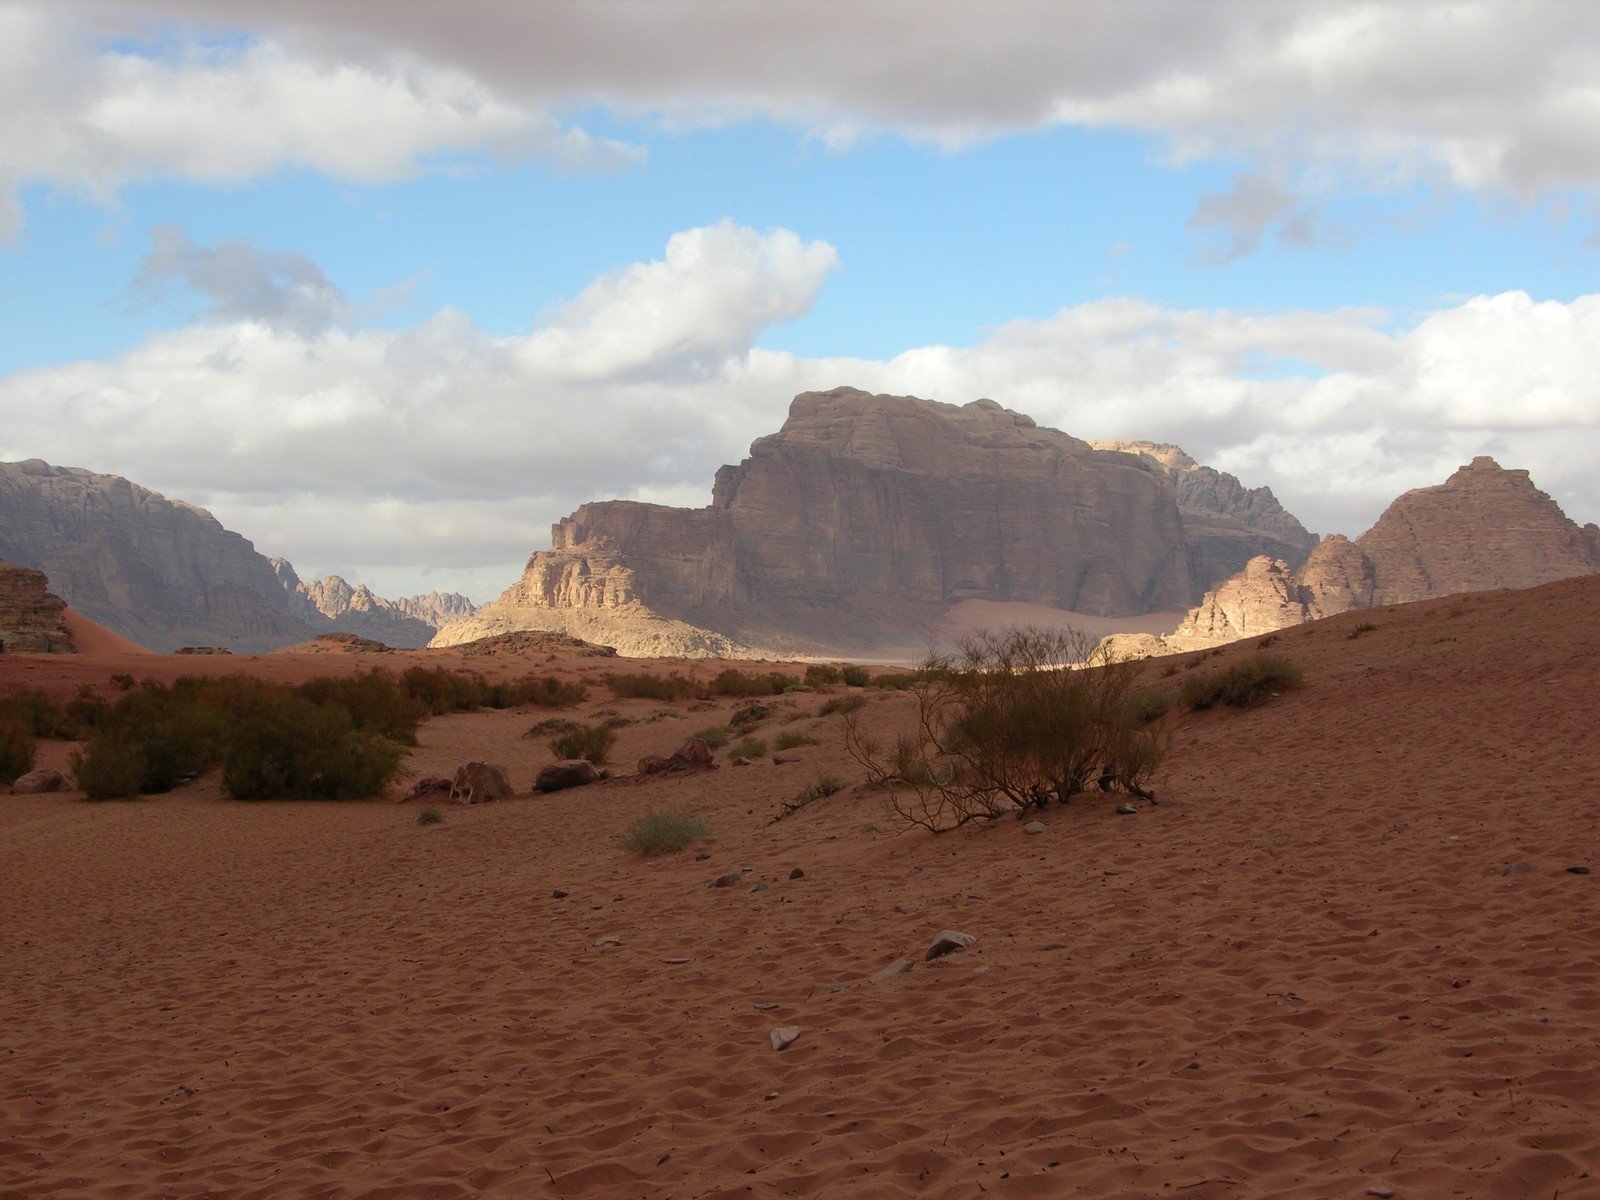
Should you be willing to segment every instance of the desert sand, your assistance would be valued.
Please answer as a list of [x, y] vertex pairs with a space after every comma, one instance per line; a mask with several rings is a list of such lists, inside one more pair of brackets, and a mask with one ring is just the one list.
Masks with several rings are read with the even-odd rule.
[[[1039, 836], [1009, 818], [936, 836], [897, 825], [879, 793], [855, 785], [773, 825], [777, 804], [828, 771], [858, 785], [838, 716], [816, 717], [823, 695], [785, 697], [759, 734], [793, 726], [820, 738], [799, 761], [633, 780], [464, 808], [425, 828], [414, 803], [246, 804], [223, 800], [213, 775], [166, 796], [91, 806], [72, 794], [0, 798], [0, 1192], [5, 1197], [1297, 1197], [1467, 1197], [1509, 1200], [1600, 1197], [1600, 876], [1570, 870], [1600, 866], [1600, 578], [1351, 614], [1281, 632], [1272, 645], [1304, 666], [1306, 685], [1255, 708], [1184, 716], [1152, 804], [1120, 817], [1105, 798], [1048, 810]], [[415, 655], [0, 656], [0, 682], [68, 691], [112, 677], [241, 671], [278, 679], [423, 661], [510, 674], [641, 669], [628, 662]], [[524, 730], [548, 713], [529, 710], [455, 715], [426, 723], [409, 769], [434, 775], [475, 757], [506, 763], [520, 789], [550, 754]], [[613, 762], [667, 751], [737, 707], [610, 700], [598, 686], [579, 714], [626, 714]], [[714, 835], [681, 853], [648, 860], [618, 847], [631, 821], [658, 808], [703, 813]], [[907, 698], [870, 698], [861, 719], [888, 732], [906, 719]], [[925, 965], [922, 951], [943, 928], [973, 935], [971, 948]], [[1176, 687], [1192, 656], [1151, 664], [1153, 681]], [[1255, 651], [1245, 642], [1203, 659], [1206, 668]], [[879, 983], [868, 977], [903, 956], [915, 967]], [[800, 1038], [775, 1052], [768, 1033], [789, 1024]], [[64, 764], [69, 746], [44, 744], [40, 765]], [[714, 876], [738, 869], [740, 887], [707, 888]]]

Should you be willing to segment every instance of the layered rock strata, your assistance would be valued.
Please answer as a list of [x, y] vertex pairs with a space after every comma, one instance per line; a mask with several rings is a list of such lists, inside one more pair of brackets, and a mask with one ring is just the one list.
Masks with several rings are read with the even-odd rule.
[[70, 653], [74, 651], [71, 634], [65, 623], [66, 603], [50, 591], [47, 576], [40, 571], [0, 560], [0, 652], [45, 653]]
[[1227, 490], [1219, 478], [1173, 469], [1152, 455], [1097, 448], [985, 399], [958, 406], [842, 388], [796, 396], [782, 429], [753, 443], [744, 462], [717, 471], [710, 506], [691, 510], [621, 500], [586, 504], [553, 528], [551, 549], [532, 555], [521, 579], [473, 619], [444, 628], [432, 645], [451, 645], [511, 628], [554, 628], [640, 654], [633, 630], [655, 621], [658, 654], [679, 637], [678, 653], [718, 653], [716, 640], [745, 646], [856, 649], [885, 636], [919, 634], [950, 605], [969, 599], [1016, 600], [1106, 617], [1182, 610], [1213, 580], [1196, 578], [1175, 477], [1195, 477], [1193, 509], [1215, 517], [1213, 544], [1238, 542], [1243, 549], [1201, 553], [1205, 562], [1295, 547], [1310, 534], [1260, 500], [1257, 530], [1240, 517], [1250, 499], [1206, 499]]
[[1321, 541], [1297, 572], [1285, 561], [1257, 556], [1241, 572], [1208, 592], [1172, 635], [1162, 638], [1114, 638], [1112, 645], [1124, 653], [1176, 652], [1262, 634], [1339, 613], [1475, 591], [1530, 587], [1600, 571], [1600, 527], [1576, 525], [1532, 482], [1527, 471], [1504, 469], [1490, 457], [1479, 457], [1455, 472], [1443, 485], [1413, 490], [1395, 500], [1368, 531], [1354, 541], [1336, 535]]

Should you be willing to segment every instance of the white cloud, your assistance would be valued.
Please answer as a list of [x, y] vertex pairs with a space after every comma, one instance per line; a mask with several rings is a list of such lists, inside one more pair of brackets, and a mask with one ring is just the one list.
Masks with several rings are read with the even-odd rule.
[[486, 153], [510, 160], [538, 157], [563, 167], [610, 169], [638, 161], [640, 150], [562, 126], [541, 107], [505, 98], [463, 70], [425, 63], [401, 48], [355, 60], [294, 50], [275, 40], [206, 41], [190, 36], [176, 47], [135, 48], [93, 37], [139, 20], [136, 7], [111, 8], [122, 20], [95, 27], [81, 18], [93, 5], [14, 3], [0, 9], [0, 238], [13, 233], [20, 221], [17, 187], [36, 179], [108, 199], [125, 182], [170, 176], [211, 183], [241, 181], [285, 167], [303, 167], [350, 180], [378, 182], [408, 177], [451, 155]]
[[[836, 148], [884, 131], [950, 147], [1059, 124], [1132, 129], [1164, 139], [1174, 159], [1223, 156], [1310, 190], [1427, 178], [1524, 197], [1600, 186], [1600, 6], [1571, 0], [1290, 0], [1284, 3], [1173, 4], [1160, 0], [1083, 4], [1022, 0], [984, 7], [944, 0], [890, 0], [825, 7], [803, 0], [744, 5], [720, 1], [552, 0], [537, 4], [452, 5], [371, 0], [125, 0], [14, 2], [0, 10], [0, 186], [35, 178], [106, 193], [129, 179], [171, 175], [213, 181], [244, 179], [289, 164], [361, 181], [405, 177], [440, 155], [483, 152], [576, 165], [626, 165], [639, 152], [561, 124], [551, 113], [592, 104], [682, 127], [766, 118], [795, 123]], [[89, 38], [175, 29], [179, 38], [140, 52]], [[19, 219], [14, 198], [0, 202], [0, 233]], [[1281, 236], [1306, 236], [1310, 227], [1291, 219]]]
[[314, 573], [337, 569], [406, 591], [448, 587], [455, 577], [483, 598], [509, 581], [526, 553], [546, 543], [548, 525], [585, 501], [626, 496], [705, 504], [716, 466], [741, 459], [751, 439], [777, 429], [795, 392], [846, 385], [962, 403], [985, 395], [1077, 436], [1168, 440], [1252, 485], [1266, 483], [1313, 529], [1359, 533], [1399, 491], [1438, 482], [1480, 452], [1527, 470], [1579, 520], [1600, 519], [1600, 392], [1600, 294], [1543, 303], [1517, 292], [1468, 299], [1397, 328], [1381, 310], [1293, 311], [1174, 310], [1131, 299], [1106, 299], [1000, 327], [972, 347], [917, 347], [888, 360], [812, 359], [752, 347], [768, 325], [806, 311], [835, 261], [833, 247], [779, 229], [762, 233], [726, 223], [674, 235], [662, 259], [618, 270], [524, 336], [492, 336], [452, 309], [404, 331], [235, 320], [161, 333], [116, 360], [37, 369], [0, 378], [0, 458], [36, 457], [120, 474], [213, 510], [221, 520]]

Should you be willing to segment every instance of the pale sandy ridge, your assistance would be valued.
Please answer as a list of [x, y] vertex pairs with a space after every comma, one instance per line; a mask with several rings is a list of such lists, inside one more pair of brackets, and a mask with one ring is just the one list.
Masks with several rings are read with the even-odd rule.
[[[414, 805], [229, 804], [211, 780], [164, 798], [95, 807], [48, 795], [0, 800], [0, 1146], [0, 1196], [639, 1197], [1359, 1197], [1380, 1184], [1407, 1198], [1600, 1196], [1600, 903], [1596, 879], [1565, 868], [1599, 865], [1600, 579], [1335, 617], [1279, 634], [1272, 646], [1304, 664], [1308, 686], [1258, 710], [1186, 717], [1155, 806], [1123, 818], [1099, 801], [1050, 812], [1037, 838], [1009, 820], [942, 837], [897, 833], [876, 795], [849, 789], [774, 827], [772, 812], [822, 770], [861, 777], [840, 749], [840, 718], [802, 715], [795, 726], [822, 738], [799, 765], [753, 767], [448, 810], [444, 826], [419, 828]], [[520, 788], [549, 753], [522, 732], [543, 713], [452, 716], [426, 725], [412, 768], [433, 773], [471, 755], [505, 760]], [[624, 856], [616, 841], [638, 814], [661, 806], [701, 810], [715, 829], [708, 860]], [[732, 712], [598, 698], [587, 706], [641, 718], [620, 730], [619, 762], [663, 748]], [[977, 936], [973, 949], [878, 985], [865, 978], [949, 926]], [[66, 689], [132, 660], [5, 663], [5, 678]], [[145, 658], [146, 672], [257, 670], [292, 678], [292, 662]], [[905, 699], [891, 696], [862, 711], [885, 732], [905, 718]], [[706, 889], [714, 874], [743, 867], [768, 890]], [[776, 1054], [766, 1033], [780, 1023], [803, 1028], [798, 1043]], [[1163, 687], [1182, 682], [1184, 658], [1151, 668]], [[797, 696], [759, 732], [822, 703]], [[375, 665], [322, 655], [301, 673]], [[633, 664], [553, 663], [589, 676]], [[1255, 651], [1248, 642], [1204, 660], [1206, 668]]]

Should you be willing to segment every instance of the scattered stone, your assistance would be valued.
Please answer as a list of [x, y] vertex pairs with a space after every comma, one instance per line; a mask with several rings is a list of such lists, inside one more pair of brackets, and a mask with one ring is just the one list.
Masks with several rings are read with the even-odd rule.
[[49, 769], [36, 769], [19, 776], [10, 787], [13, 795], [52, 793], [65, 790], [67, 786], [67, 779], [61, 772]]
[[792, 1044], [799, 1038], [801, 1031], [798, 1026], [782, 1026], [772, 1030], [770, 1034], [771, 1043], [774, 1050], [780, 1051]]
[[402, 801], [410, 801], [438, 795], [449, 795], [453, 789], [452, 780], [441, 776], [427, 776], [412, 785], [403, 795]]
[[758, 1011], [772, 1011], [779, 1007], [776, 1003], [770, 1002], [758, 1002], [753, 1007]]
[[770, 885], [765, 882], [758, 882], [752, 886], [748, 891], [752, 894], [768, 890]]
[[507, 770], [503, 765], [474, 761], [459, 765], [450, 784], [449, 799], [456, 804], [471, 804], [488, 802], [515, 794]]
[[805, 878], [805, 873], [803, 869], [799, 867], [794, 867], [787, 877], [791, 880], [796, 880]]
[[712, 765], [714, 758], [713, 750], [705, 740], [697, 737], [691, 737], [672, 755], [672, 761], [676, 764], [702, 767]]
[[869, 983], [881, 983], [905, 973], [911, 969], [914, 963], [908, 958], [902, 958], [880, 969], [869, 977]]
[[1133, 805], [1126, 803], [1121, 803], [1116, 806], [1115, 811], [1117, 815], [1136, 815], [1138, 811]]
[[1031, 835], [1037, 835], [1045, 833], [1048, 827], [1043, 823], [1038, 821], [1034, 821], [1025, 826], [1025, 832]]
[[789, 752], [780, 752], [772, 755], [772, 762], [777, 765], [781, 765], [800, 762], [803, 761], [801, 756], [797, 754]]
[[828, 986], [826, 990], [830, 993], [837, 993], [847, 991], [852, 989], [854, 985], [850, 982], [839, 982]]
[[549, 765], [540, 771], [534, 781], [534, 789], [542, 793], [547, 793], [585, 785], [598, 781], [600, 775], [594, 764], [586, 759], [568, 759]]
[[1396, 1189], [1387, 1185], [1375, 1185], [1367, 1188], [1365, 1194], [1370, 1197], [1380, 1198], [1380, 1200], [1392, 1200], [1396, 1195]]
[[708, 861], [712, 856], [709, 851], [701, 851], [696, 856], [696, 861]]
[[690, 959], [685, 957], [670, 957], [662, 960], [666, 965], [684, 965], [690, 962]]
[[551, 894], [553, 899], [563, 899], [567, 897], [569, 893], [565, 890], [561, 889], [554, 889]]
[[1578, 875], [1587, 875], [1591, 873], [1591, 869], [1587, 866], [1579, 865], [1574, 865], [1566, 868], [1567, 873]]
[[950, 930], [943, 930], [935, 937], [925, 953], [924, 960], [929, 961], [970, 947], [976, 940], [972, 935]]
[[739, 871], [725, 873], [712, 880], [708, 886], [712, 888], [726, 888], [736, 886], [743, 882], [743, 876]]
[[637, 772], [641, 775], [651, 775], [664, 773], [671, 769], [671, 763], [667, 757], [659, 755], [647, 755], [639, 759], [637, 765]]
[[773, 710], [768, 706], [755, 701], [740, 707], [730, 718], [729, 724], [735, 727], [752, 726], [758, 724], [768, 718]]
[[732, 766], [737, 767], [746, 767], [751, 765], [751, 760], [743, 756], [737, 756], [730, 760]]
[[1508, 877], [1520, 875], [1528, 872], [1532, 870], [1532, 865], [1525, 861], [1518, 861], [1507, 866], [1502, 870], [1502, 875]]
[[596, 940], [593, 944], [595, 948], [613, 948], [621, 945], [621, 940], [620, 936], [614, 935], [609, 935]]

